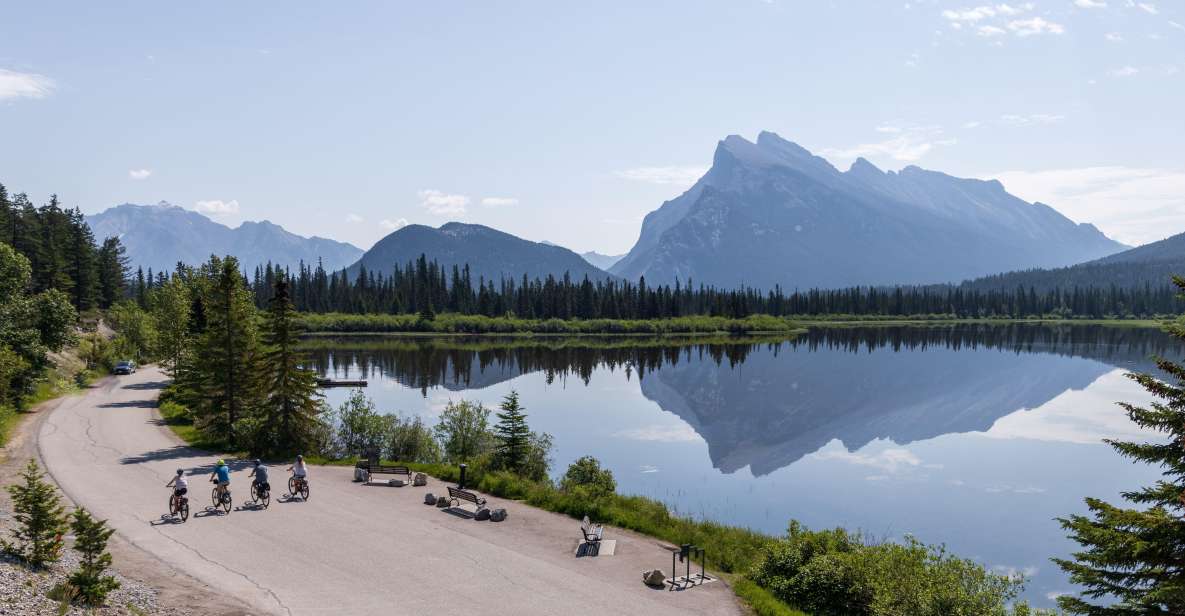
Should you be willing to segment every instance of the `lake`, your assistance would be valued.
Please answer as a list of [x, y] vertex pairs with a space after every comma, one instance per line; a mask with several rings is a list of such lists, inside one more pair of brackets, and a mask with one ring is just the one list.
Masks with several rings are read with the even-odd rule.
[[[792, 517], [813, 528], [840, 526], [895, 540], [911, 534], [928, 543], [945, 543], [953, 553], [980, 561], [999, 572], [1018, 572], [1030, 577], [1024, 597], [1043, 607], [1073, 588], [1049, 557], [1068, 555], [1074, 548], [1053, 518], [1084, 510], [1084, 495], [1116, 500], [1120, 492], [1156, 479], [1155, 469], [1130, 463], [1100, 441], [1104, 438], [1157, 438], [1138, 431], [1115, 402], [1147, 403], [1151, 398], [1123, 373], [1156, 370], [1151, 356], [1181, 357], [1182, 345], [1156, 328], [1019, 325], [955, 325], [951, 326], [819, 328], [792, 339], [737, 338], [705, 339], [589, 338], [316, 338], [308, 341], [318, 371], [334, 378], [368, 378], [367, 393], [384, 412], [423, 416], [430, 424], [449, 400], [478, 400], [493, 408], [511, 389], [519, 391], [533, 429], [555, 436], [553, 476], [581, 455], [593, 455], [614, 472], [621, 492], [655, 497], [682, 513], [781, 534]], [[325, 392], [335, 407], [349, 395], [348, 389]]]

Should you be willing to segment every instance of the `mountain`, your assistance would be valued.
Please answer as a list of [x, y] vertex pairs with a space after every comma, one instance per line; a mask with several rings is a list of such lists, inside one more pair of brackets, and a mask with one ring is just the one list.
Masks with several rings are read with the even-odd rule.
[[1147, 285], [1155, 288], [1169, 285], [1173, 276], [1185, 274], [1185, 232], [1174, 236], [1091, 261], [1063, 268], [1031, 269], [987, 276], [963, 282], [961, 287], [975, 289], [1001, 289], [1032, 288], [1040, 292], [1058, 288], [1067, 290], [1076, 287], [1086, 287], [1107, 288], [1111, 286], [1122, 288], [1141, 288]]
[[949, 282], [1015, 269], [1064, 266], [1113, 254], [1126, 248], [1088, 224], [1076, 224], [1049, 206], [1024, 201], [1006, 192], [1000, 182], [958, 178], [910, 165], [899, 172], [884, 172], [860, 158], [845, 173], [803, 148], [772, 133], [762, 132], [755, 143], [733, 134], [718, 144], [711, 169], [690, 189], [646, 216], [637, 244], [609, 271], [631, 280], [643, 275], [651, 282], [672, 282], [676, 278], [727, 287], [743, 284], [760, 288], [804, 288]]
[[481, 276], [488, 280], [499, 281], [504, 278], [519, 279], [525, 274], [531, 279], [544, 278], [551, 275], [561, 279], [566, 272], [577, 282], [586, 276], [591, 280], [602, 280], [609, 277], [608, 273], [591, 265], [573, 251], [554, 245], [530, 241], [481, 225], [451, 222], [436, 228], [416, 224], [404, 226], [380, 240], [348, 269], [353, 276], [363, 267], [370, 271], [390, 272], [396, 265], [402, 266], [417, 259], [422, 254], [449, 269], [454, 265], [460, 266], [469, 265], [472, 279], [476, 282]]
[[315, 265], [320, 258], [326, 270], [332, 271], [349, 265], [362, 254], [362, 250], [349, 244], [318, 237], [308, 238], [291, 233], [268, 221], [243, 223], [234, 229], [214, 221], [199, 213], [162, 202], [156, 205], [123, 204], [85, 218], [98, 240], [117, 235], [126, 248], [131, 267], [160, 271], [171, 270], [179, 261], [194, 265], [207, 261], [211, 254], [236, 256], [247, 271], [269, 262], [296, 269], [301, 261]]
[[590, 251], [580, 254], [581, 257], [591, 264], [603, 270], [609, 269], [625, 256], [624, 254], [620, 255], [607, 255], [599, 253], [595, 251]]

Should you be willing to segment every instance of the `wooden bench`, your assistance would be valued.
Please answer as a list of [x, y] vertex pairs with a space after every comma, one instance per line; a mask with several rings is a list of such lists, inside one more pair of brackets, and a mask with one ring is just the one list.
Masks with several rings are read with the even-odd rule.
[[371, 475], [382, 474], [403, 475], [407, 476], [406, 483], [411, 485], [413, 477], [413, 472], [409, 467], [403, 466], [389, 466], [381, 465], [378, 457], [359, 460], [356, 467], [365, 469], [368, 475], [366, 480], [369, 481]]
[[585, 542], [591, 544], [598, 544], [602, 540], [603, 530], [603, 525], [593, 525], [587, 515], [585, 516], [581, 524], [581, 531]]
[[486, 505], [486, 499], [480, 497], [473, 492], [449, 486], [448, 488], [450, 503], [454, 503], [460, 507], [460, 501], [466, 501], [471, 503], [479, 510]]

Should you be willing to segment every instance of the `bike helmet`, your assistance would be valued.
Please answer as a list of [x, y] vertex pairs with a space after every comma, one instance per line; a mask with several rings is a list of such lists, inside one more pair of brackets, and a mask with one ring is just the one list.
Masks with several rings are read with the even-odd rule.
[[226, 464], [224, 460], [222, 459], [218, 459], [216, 465], [219, 466], [225, 466]]
[[259, 459], [254, 459], [253, 462], [254, 466], [260, 466], [261, 464], [261, 460]]
[[296, 460], [301, 461], [303, 460], [303, 456], [301, 455], [297, 455], [296, 458]]
[[184, 469], [178, 468], [176, 471], [177, 476], [178, 475], [182, 475], [184, 473]]

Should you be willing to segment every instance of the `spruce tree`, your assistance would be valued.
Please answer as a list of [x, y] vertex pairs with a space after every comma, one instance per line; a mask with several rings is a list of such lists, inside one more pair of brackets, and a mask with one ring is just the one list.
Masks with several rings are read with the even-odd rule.
[[314, 371], [302, 367], [308, 359], [296, 349], [299, 339], [299, 331], [295, 321], [296, 313], [291, 300], [289, 284], [283, 272], [276, 272], [274, 280], [274, 295], [270, 301], [264, 328], [265, 344], [260, 381], [265, 393], [260, 405], [259, 423], [256, 433], [255, 450], [264, 455], [285, 456], [310, 451], [316, 441], [322, 408]]
[[81, 554], [79, 566], [69, 577], [69, 581], [78, 591], [78, 596], [82, 601], [91, 605], [102, 605], [108, 593], [118, 588], [120, 584], [113, 576], [103, 575], [112, 562], [112, 555], [106, 551], [108, 540], [115, 530], [106, 526], [106, 521], [95, 519], [84, 507], [74, 511], [71, 527], [75, 537], [74, 549]]
[[118, 237], [109, 237], [104, 240], [98, 252], [98, 275], [100, 307], [107, 308], [124, 298], [129, 270], [125, 249]]
[[195, 424], [206, 436], [231, 446], [239, 446], [238, 423], [248, 417], [258, 400], [257, 382], [258, 340], [255, 322], [256, 313], [251, 295], [241, 274], [235, 257], [229, 256], [224, 259], [213, 258], [206, 269], [211, 280], [202, 285], [205, 329], [196, 346], [190, 378], [195, 391], [195, 404], [191, 409], [195, 417]]
[[[1085, 499], [1091, 515], [1075, 515], [1059, 519], [1062, 526], [1084, 549], [1074, 553], [1073, 560], [1053, 559], [1070, 575], [1071, 581], [1085, 587], [1081, 597], [1060, 596], [1059, 605], [1068, 612], [1095, 616], [1167, 614], [1185, 614], [1185, 491], [1185, 366], [1162, 358], [1156, 364], [1170, 379], [1162, 380], [1150, 374], [1128, 374], [1157, 399], [1147, 408], [1121, 402], [1130, 419], [1142, 428], [1168, 435], [1167, 440], [1141, 443], [1112, 440], [1106, 441], [1124, 457], [1161, 467], [1163, 479], [1134, 491], [1123, 493], [1123, 498], [1137, 507], [1116, 506], [1097, 498]], [[1167, 329], [1174, 337], [1185, 340], [1185, 324], [1179, 321]], [[1174, 285], [1185, 291], [1185, 279], [1174, 277]]]
[[530, 454], [531, 434], [524, 409], [519, 402], [519, 397], [516, 391], [511, 391], [504, 399], [497, 414], [498, 421], [494, 428], [496, 442], [495, 457], [496, 465], [500, 468], [518, 473], [522, 472]]
[[43, 475], [34, 460], [30, 459], [21, 475], [22, 482], [6, 487], [12, 498], [13, 518], [17, 524], [10, 532], [16, 543], [0, 542], [4, 550], [21, 558], [32, 567], [40, 568], [60, 559], [67, 522], [65, 511], [54, 488], [43, 479]]

